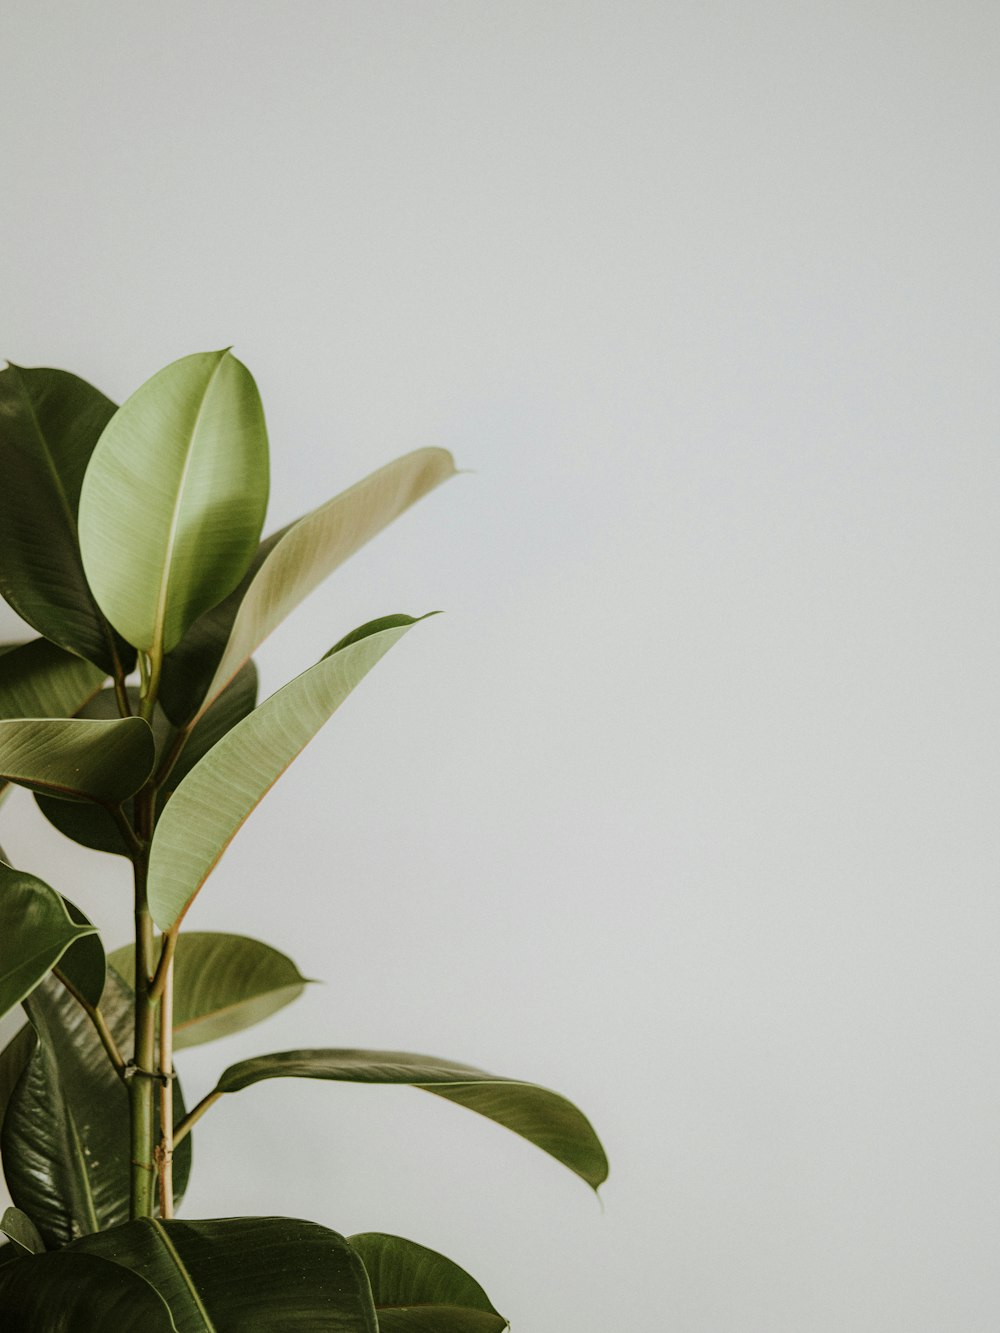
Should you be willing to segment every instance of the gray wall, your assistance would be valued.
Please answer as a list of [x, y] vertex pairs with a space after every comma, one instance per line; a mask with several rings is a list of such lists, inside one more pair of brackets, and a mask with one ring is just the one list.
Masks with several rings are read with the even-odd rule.
[[[61, 365], [121, 397], [177, 355], [233, 343], [262, 386], [274, 452], [273, 527], [413, 446], [443, 443], [472, 474], [452, 482], [351, 563], [269, 644], [260, 661], [271, 690], [357, 623], [388, 611], [448, 610], [407, 637], [282, 781], [228, 853], [188, 924], [267, 938], [327, 983], [265, 1027], [183, 1056], [188, 1097], [200, 1096], [221, 1066], [258, 1051], [322, 1044], [424, 1049], [558, 1087], [588, 1110], [613, 1156], [602, 1210], [583, 1185], [513, 1136], [416, 1092], [270, 1082], [216, 1108], [199, 1129], [190, 1215], [272, 1212], [412, 1236], [464, 1262], [523, 1333], [659, 1328], [694, 1333], [994, 1333], [998, 1317], [998, 784], [997, 121], [998, 9], [985, 1], [535, 3], [65, 3], [7, 0], [0, 15], [4, 149], [0, 302], [4, 352], [19, 363]], [[124, 868], [63, 844], [19, 794], [0, 823], [11, 856], [89, 907], [115, 945], [129, 929]]]

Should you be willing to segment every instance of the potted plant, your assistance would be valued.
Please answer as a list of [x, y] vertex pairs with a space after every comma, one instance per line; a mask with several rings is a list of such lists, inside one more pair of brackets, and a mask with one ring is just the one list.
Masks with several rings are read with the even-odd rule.
[[253, 653], [280, 621], [343, 560], [456, 470], [446, 450], [420, 449], [399, 459], [262, 541], [269, 477], [267, 436], [259, 394], [249, 371], [227, 350], [187, 356], [159, 371], [118, 408], [93, 386], [64, 371], [10, 367], [0, 373], [0, 593], [39, 637], [0, 648], [0, 781], [30, 789], [50, 824], [75, 842], [130, 861], [134, 888], [134, 939], [109, 955], [90, 920], [56, 887], [0, 859], [0, 1014], [22, 1005], [25, 1022], [0, 1056], [0, 1147], [13, 1205], [0, 1220], [0, 1327], [25, 1331], [304, 1330], [483, 1333], [508, 1326], [479, 1285], [455, 1263], [410, 1240], [379, 1234], [345, 1237], [315, 1223], [271, 1216], [193, 1220], [175, 1218], [188, 1180], [195, 1127], [218, 1101], [276, 1076], [413, 1086], [478, 1112], [541, 1147], [596, 1189], [608, 1173], [604, 1153], [590, 1123], [569, 1101], [541, 1087], [428, 1056], [368, 1050], [306, 1049], [263, 1054], [222, 1070], [214, 1089], [192, 1107], [185, 1103], [174, 1051], [246, 1028], [293, 1000], [305, 984], [294, 964], [273, 946], [243, 936], [187, 929], [190, 912], [218, 860], [258, 802], [368, 672], [423, 617], [389, 614], [355, 629], [284, 687], [258, 703]]

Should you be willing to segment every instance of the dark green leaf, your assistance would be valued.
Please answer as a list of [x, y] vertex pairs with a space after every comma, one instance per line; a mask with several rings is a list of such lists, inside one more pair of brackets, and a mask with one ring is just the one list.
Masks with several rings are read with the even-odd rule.
[[168, 775], [165, 787], [167, 793], [172, 792], [197, 763], [239, 722], [249, 715], [257, 705], [258, 675], [254, 662], [248, 662], [194, 726], [174, 767]]
[[0, 1220], [0, 1229], [23, 1253], [34, 1254], [44, 1252], [44, 1243], [33, 1222], [25, 1213], [15, 1207], [8, 1207]]
[[[58, 1248], [85, 1234], [125, 1222], [129, 1215], [129, 1109], [126, 1088], [114, 1072], [86, 1014], [57, 981], [49, 980], [37, 987], [25, 1005], [36, 1034], [36, 1048], [9, 1101], [1, 1135], [7, 1184], [15, 1205], [31, 1216], [49, 1247]], [[125, 984], [109, 971], [101, 1008], [120, 1049], [130, 1054], [133, 998]], [[175, 1194], [179, 1200], [191, 1171], [187, 1137], [178, 1147], [174, 1159]], [[178, 1080], [174, 1092], [176, 1119], [184, 1117], [183, 1099]]]
[[361, 1258], [370, 1280], [381, 1333], [501, 1333], [509, 1324], [493, 1307], [482, 1287], [458, 1265], [436, 1252], [399, 1237], [377, 1233], [349, 1236], [349, 1244]]
[[77, 516], [82, 479], [99, 436], [115, 411], [115, 405], [91, 385], [67, 372], [45, 368], [29, 369], [11, 366], [0, 373], [0, 578], [0, 592], [19, 615], [45, 637], [114, 675], [117, 659], [126, 673], [134, 665], [134, 653], [114, 635], [98, 608], [84, 574], [77, 535]]
[[0, 1267], [0, 1323], [10, 1333], [158, 1333], [177, 1333], [165, 1304], [152, 1287], [137, 1274], [102, 1257], [67, 1251], [39, 1255]]
[[0, 719], [23, 718], [55, 718], [72, 716], [97, 692], [104, 677], [102, 669], [43, 639], [37, 639], [14, 647], [0, 654]]
[[[247, 937], [213, 932], [181, 932], [178, 938], [174, 966], [174, 1046], [179, 1049], [207, 1042], [253, 1026], [297, 998], [307, 981], [288, 957], [267, 945]], [[129, 945], [112, 953], [108, 961], [130, 984], [134, 983], [134, 946]]]
[[161, 370], [132, 394], [104, 429], [84, 477], [79, 506], [80, 543], [87, 576], [103, 613], [128, 641], [157, 659], [177, 645], [190, 623], [233, 591], [246, 571], [258, 543], [268, 498], [268, 458], [266, 428], [257, 387], [246, 368], [226, 350], [187, 356]]
[[39, 879], [0, 862], [0, 1015], [7, 1013], [32, 992], [75, 941], [83, 935], [94, 933], [94, 926], [74, 924], [60, 895]]
[[[73, 942], [59, 961], [58, 972], [89, 1003], [95, 1006], [99, 1005], [106, 984], [106, 959], [100, 936], [95, 929], [93, 934], [83, 935]], [[92, 927], [92, 923], [78, 907], [67, 899], [63, 898], [63, 902], [74, 924], [78, 926]]]
[[228, 1068], [217, 1082], [218, 1093], [233, 1093], [261, 1080], [278, 1077], [303, 1077], [355, 1083], [402, 1084], [417, 1087], [474, 1111], [506, 1127], [540, 1147], [596, 1189], [607, 1178], [607, 1159], [593, 1128], [581, 1112], [567, 1099], [537, 1085], [504, 1078], [467, 1066], [429, 1056], [406, 1053], [362, 1050], [323, 1049], [288, 1051], [251, 1058]]
[[154, 760], [154, 739], [149, 725], [139, 717], [104, 722], [80, 719], [21, 719], [0, 721], [0, 777], [33, 790], [67, 799], [88, 799], [108, 805], [118, 804], [140, 789], [152, 771]]
[[343, 1237], [316, 1224], [284, 1218], [237, 1218], [189, 1222], [140, 1220], [79, 1242], [71, 1252], [103, 1256], [141, 1275], [157, 1290], [171, 1311], [178, 1333], [305, 1333], [379, 1333], [365, 1268]]

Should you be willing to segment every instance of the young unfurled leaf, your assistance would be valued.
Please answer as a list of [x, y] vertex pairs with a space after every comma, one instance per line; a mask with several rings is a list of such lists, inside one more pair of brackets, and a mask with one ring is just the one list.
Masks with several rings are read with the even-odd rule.
[[370, 1281], [381, 1333], [500, 1333], [508, 1327], [508, 1321], [495, 1310], [482, 1287], [462, 1268], [437, 1252], [400, 1237], [378, 1233], [367, 1233], [348, 1237], [349, 1244], [362, 1259]]
[[218, 742], [177, 787], [157, 824], [150, 852], [149, 903], [154, 920], [163, 931], [176, 926], [237, 831], [270, 788], [365, 675], [416, 621], [409, 617], [392, 617], [393, 625], [386, 629], [384, 621], [372, 622], [372, 632], [341, 650], [332, 652], [257, 707]]
[[115, 412], [115, 405], [94, 387], [68, 372], [45, 368], [27, 369], [11, 365], [0, 373], [0, 577], [0, 593], [27, 623], [54, 643], [101, 667], [106, 674], [132, 670], [135, 652], [115, 635], [98, 607], [84, 573], [77, 532], [77, 514], [82, 481], [97, 440]]
[[82, 486], [79, 515], [81, 549], [87, 576], [103, 613], [129, 642], [155, 657], [173, 648], [196, 618], [230, 593], [244, 575], [259, 540], [268, 496], [268, 453], [263, 412], [255, 383], [246, 368], [227, 351], [190, 355], [166, 367], [141, 386], [111, 419], [96, 446]]

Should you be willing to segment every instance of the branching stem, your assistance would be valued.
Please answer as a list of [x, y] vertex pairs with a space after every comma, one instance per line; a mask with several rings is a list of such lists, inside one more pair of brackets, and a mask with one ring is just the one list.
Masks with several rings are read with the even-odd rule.
[[200, 1101], [175, 1128], [173, 1138], [175, 1148], [188, 1134], [195, 1124], [224, 1094], [221, 1090], [215, 1089]]

